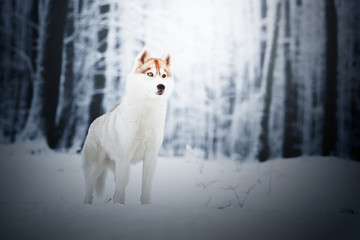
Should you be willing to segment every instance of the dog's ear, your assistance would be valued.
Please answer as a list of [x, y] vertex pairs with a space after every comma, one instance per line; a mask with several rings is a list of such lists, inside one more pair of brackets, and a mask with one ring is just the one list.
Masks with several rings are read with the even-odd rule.
[[135, 60], [134, 67], [136, 68], [142, 65], [149, 59], [150, 59], [150, 53], [147, 47], [145, 46], [142, 50], [138, 55]]
[[171, 56], [169, 52], [170, 51], [166, 51], [162, 57], [161, 59], [165, 62], [166, 66], [169, 67], [171, 66]]

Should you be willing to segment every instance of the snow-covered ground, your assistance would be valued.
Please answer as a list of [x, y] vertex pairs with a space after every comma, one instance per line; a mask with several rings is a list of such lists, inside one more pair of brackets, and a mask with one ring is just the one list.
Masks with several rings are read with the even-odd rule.
[[336, 158], [314, 157], [305, 157], [293, 159], [276, 159], [262, 163], [252, 162], [242, 163], [231, 160], [203, 161], [192, 154], [180, 159], [159, 158], [154, 184], [152, 205], [140, 206], [141, 164], [132, 167], [130, 181], [127, 191], [126, 205], [112, 204], [111, 199], [114, 187], [112, 171], [108, 173], [105, 195], [95, 199], [94, 205], [83, 205], [84, 186], [81, 165], [81, 158], [79, 154], [57, 153], [47, 149], [29, 150], [34, 146], [12, 145], [1, 145], [0, 150], [0, 239], [7, 239], [242, 239], [360, 239], [360, 163]]

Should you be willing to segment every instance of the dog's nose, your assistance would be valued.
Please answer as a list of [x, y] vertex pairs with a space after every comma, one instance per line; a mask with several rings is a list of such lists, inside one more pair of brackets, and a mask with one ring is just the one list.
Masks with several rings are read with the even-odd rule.
[[157, 85], [157, 89], [160, 90], [164, 90], [165, 88], [166, 87], [162, 84], [158, 84], [160, 85]]

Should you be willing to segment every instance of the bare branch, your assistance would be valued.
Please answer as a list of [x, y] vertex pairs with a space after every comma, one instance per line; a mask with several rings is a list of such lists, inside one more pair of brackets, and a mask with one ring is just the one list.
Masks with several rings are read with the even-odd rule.
[[206, 183], [206, 180], [197, 183], [197, 187], [201, 187], [201, 188], [205, 189], [211, 185], [215, 183], [221, 182], [222, 181], [218, 180], [214, 179], [216, 180], [212, 180]]

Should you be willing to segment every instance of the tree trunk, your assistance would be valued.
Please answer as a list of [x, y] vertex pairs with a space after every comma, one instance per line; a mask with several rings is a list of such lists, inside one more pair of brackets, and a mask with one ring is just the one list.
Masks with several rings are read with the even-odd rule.
[[327, 38], [326, 47], [326, 78], [325, 85], [324, 108], [324, 120], [322, 146], [322, 155], [332, 155], [336, 152], [337, 134], [337, 102], [338, 96], [337, 90], [338, 82], [337, 76], [338, 54], [337, 31], [337, 15], [334, 0], [329, 0], [325, 2], [326, 22], [326, 40]]
[[64, 31], [66, 20], [67, 4], [67, 0], [61, 1], [56, 1], [54, 0], [49, 3], [49, 9], [47, 19], [48, 23], [46, 27], [47, 37], [44, 42], [42, 55], [43, 54], [41, 65], [43, 69], [41, 73], [41, 78], [43, 79], [42, 94], [41, 99], [42, 97], [43, 105], [41, 111], [42, 117], [44, 120], [44, 129], [47, 142], [50, 148], [56, 148], [58, 141], [61, 129], [58, 129], [55, 122], [57, 105], [58, 105], [59, 89], [59, 85], [61, 73], [62, 60], [63, 38]]
[[291, 38], [290, 11], [290, 0], [285, 0], [285, 35], [284, 54], [285, 64], [284, 68], [285, 74], [285, 91], [284, 114], [284, 138], [283, 142], [282, 153], [283, 157], [290, 157], [299, 156], [301, 153], [300, 145], [301, 143], [301, 135], [299, 131], [297, 122], [298, 118], [297, 93], [297, 88], [295, 80], [293, 76], [291, 57], [291, 49], [290, 42]]
[[269, 134], [269, 128], [270, 108], [272, 99], [272, 95], [273, 77], [275, 65], [279, 34], [279, 23], [281, 15], [281, 4], [282, 3], [278, 2], [276, 8], [276, 15], [274, 32], [271, 49], [269, 65], [267, 74], [266, 79], [266, 85], [264, 101], [264, 109], [260, 125], [261, 127], [261, 133], [259, 137], [260, 149], [258, 153], [258, 159], [261, 161], [266, 161], [269, 157], [269, 144], [268, 140]]
[[266, 21], [263, 20], [267, 18], [267, 0], [261, 0], [261, 18], [263, 22], [261, 25], [261, 34], [262, 38], [260, 41], [260, 74], [256, 81], [255, 82], [255, 86], [258, 88], [262, 87], [261, 86], [262, 75], [263, 71], [265, 56], [267, 46], [266, 37], [267, 30]]
[[[60, 91], [60, 95], [58, 104], [57, 108], [56, 121], [57, 126], [62, 132], [61, 138], [59, 142], [59, 148], [65, 147], [66, 148], [71, 148], [75, 132], [77, 132], [73, 130], [73, 125], [76, 124], [74, 109], [74, 104], [76, 96], [75, 88], [74, 71], [74, 39], [68, 42], [64, 42], [63, 51], [63, 63], [61, 75]], [[64, 39], [74, 34], [74, 17], [75, 15], [73, 6], [73, 2], [69, 7], [68, 11], [73, 13], [72, 14], [68, 14], [64, 31]], [[66, 131], [68, 127], [73, 131]]]
[[[106, 79], [105, 72], [106, 68], [105, 53], [107, 49], [107, 42], [106, 40], [108, 35], [109, 29], [105, 28], [98, 31], [97, 35], [98, 43], [99, 44], [97, 50], [101, 57], [96, 64], [95, 67], [97, 73], [94, 77], [93, 82], [94, 80], [94, 89], [96, 93], [92, 97], [90, 107], [90, 112], [89, 125], [98, 117], [104, 113], [104, 109], [102, 104], [104, 97], [104, 91]], [[110, 8], [109, 4], [99, 6], [100, 13], [105, 14], [109, 12]]]

